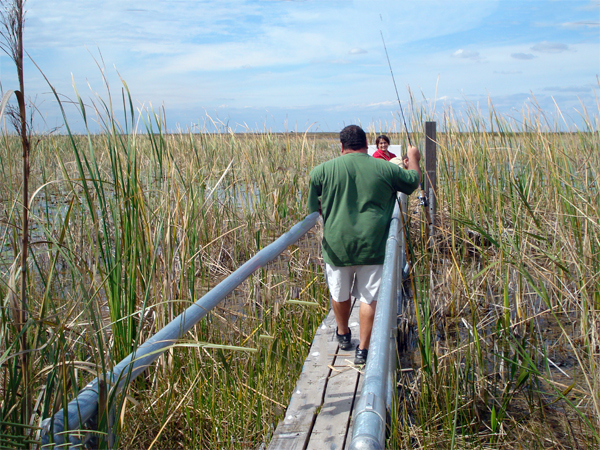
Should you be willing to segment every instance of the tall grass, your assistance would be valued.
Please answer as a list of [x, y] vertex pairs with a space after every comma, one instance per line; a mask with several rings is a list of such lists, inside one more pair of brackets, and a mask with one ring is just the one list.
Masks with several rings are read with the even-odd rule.
[[[0, 146], [1, 243], [0, 378], [0, 447], [19, 448], [37, 443], [39, 422], [64, 406], [88, 381], [114, 365], [250, 257], [304, 217], [309, 169], [336, 155], [337, 139], [313, 134], [233, 133], [225, 127], [217, 134], [200, 130], [166, 134], [165, 111], [134, 111], [125, 86], [125, 115], [116, 116], [110, 98], [79, 109], [85, 121], [96, 120], [104, 127], [100, 134], [38, 136], [31, 160], [31, 201], [32, 239], [27, 290], [30, 319], [22, 328], [14, 318], [19, 299], [20, 169], [16, 137], [4, 133]], [[390, 447], [435, 448], [582, 448], [598, 445], [600, 374], [598, 369], [600, 289], [598, 166], [600, 158], [597, 120], [585, 116], [589, 129], [562, 134], [539, 113], [525, 110], [520, 124], [494, 113], [484, 119], [475, 109], [460, 119], [446, 109], [438, 136], [438, 217], [435, 246], [425, 245], [419, 213], [410, 215], [415, 300], [412, 309], [414, 351], [406, 353], [400, 383], [402, 391], [390, 430]], [[116, 448], [256, 448], [268, 441], [287, 404], [316, 328], [328, 309], [328, 296], [320, 267], [318, 237], [315, 231], [242, 285], [120, 395], [108, 392], [100, 410], [98, 446], [105, 447], [114, 439]], [[34, 412], [25, 424], [21, 419], [25, 386], [18, 348], [21, 335], [29, 342]], [[414, 143], [422, 144], [422, 121], [436, 118], [427, 108], [411, 107], [408, 117]], [[380, 128], [402, 143], [402, 128], [393, 123]]]
[[[87, 122], [94, 113], [105, 128], [101, 134], [41, 136], [33, 156], [32, 169], [36, 191], [30, 202], [34, 224], [28, 291], [30, 321], [21, 329], [14, 318], [19, 248], [18, 167], [13, 146], [18, 145], [13, 136], [4, 135], [1, 158], [2, 182], [2, 269], [1, 362], [0, 448], [26, 446], [37, 441], [39, 422], [67, 404], [89, 380], [113, 366], [249, 258], [303, 218], [307, 177], [319, 145], [306, 135], [295, 138], [267, 133], [192, 133], [166, 134], [162, 113], [144, 112], [144, 134], [135, 131], [136, 113], [130, 106], [120, 124], [109, 100], [98, 99], [91, 109], [80, 102], [81, 117]], [[114, 432], [117, 447], [162, 448], [181, 445], [185, 448], [241, 448], [268, 439], [288, 398], [309, 347], [314, 331], [324, 316], [328, 300], [321, 279], [314, 239], [305, 239], [247, 281], [141, 378], [119, 397], [110, 391], [99, 415], [100, 446], [109, 445], [108, 431]], [[16, 341], [25, 334], [30, 346], [35, 410], [27, 424], [19, 418], [25, 390]], [[310, 301], [313, 308], [286, 302], [293, 298]], [[110, 428], [107, 411], [116, 411], [116, 423]], [[126, 93], [123, 104], [131, 105]]]
[[491, 106], [489, 121], [473, 110], [467, 118], [459, 119], [448, 109], [438, 136], [438, 204], [436, 244], [430, 248], [413, 230], [415, 268], [417, 285], [414, 314], [419, 314], [424, 336], [414, 337], [419, 358], [405, 359], [405, 368], [400, 383], [402, 398], [397, 411], [398, 425], [391, 427], [391, 448], [594, 448], [600, 446], [600, 370], [598, 366], [600, 309], [600, 192], [600, 136], [588, 117], [586, 130], [562, 134], [541, 115], [525, 111], [520, 124], [498, 115]]

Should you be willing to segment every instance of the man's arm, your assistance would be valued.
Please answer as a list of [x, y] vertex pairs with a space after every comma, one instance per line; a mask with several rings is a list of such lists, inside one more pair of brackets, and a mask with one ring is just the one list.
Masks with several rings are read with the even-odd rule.
[[320, 211], [320, 201], [319, 203], [320, 190], [314, 183], [312, 177], [311, 178], [307, 202], [308, 210], [309, 215], [314, 212]]
[[407, 150], [408, 164], [407, 170], [416, 170], [418, 174], [419, 181], [421, 182], [422, 178], [422, 175], [419, 163], [421, 158], [419, 150], [416, 147], [412, 146]]
[[[419, 164], [420, 158], [420, 154], [417, 148], [411, 146], [405, 156], [408, 160], [406, 170], [401, 168], [401, 164], [397, 164], [395, 175], [396, 179], [394, 188], [398, 191], [409, 195], [416, 190], [421, 182], [422, 173]], [[398, 157], [398, 162], [401, 163], [401, 161]]]

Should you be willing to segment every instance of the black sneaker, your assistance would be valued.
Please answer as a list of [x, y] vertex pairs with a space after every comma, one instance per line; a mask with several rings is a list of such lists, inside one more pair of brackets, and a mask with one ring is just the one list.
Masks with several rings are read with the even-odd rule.
[[354, 362], [355, 365], [364, 365], [366, 362], [368, 354], [368, 349], [360, 349], [357, 345], [356, 352]]
[[341, 335], [337, 333], [337, 326], [336, 328], [336, 336], [339, 344], [339, 348], [343, 350], [350, 350], [353, 346], [351, 342], [351, 330], [349, 329], [348, 333]]

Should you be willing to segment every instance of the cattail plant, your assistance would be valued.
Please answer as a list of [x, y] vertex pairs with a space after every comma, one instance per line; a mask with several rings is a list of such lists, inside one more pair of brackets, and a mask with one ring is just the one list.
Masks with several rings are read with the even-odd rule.
[[[10, 58], [14, 62], [17, 74], [18, 90], [13, 90], [18, 104], [16, 109], [9, 106], [7, 110], [7, 115], [15, 130], [20, 138], [22, 154], [22, 192], [20, 242], [20, 305], [13, 304], [13, 310], [14, 332], [19, 336], [20, 344], [20, 358], [21, 366], [18, 370], [22, 379], [21, 387], [22, 403], [20, 422], [24, 427], [22, 431], [26, 437], [29, 433], [27, 427], [30, 423], [33, 410], [28, 337], [29, 333], [28, 312], [28, 285], [29, 227], [29, 193], [30, 157], [30, 129], [27, 116], [24, 77], [24, 64], [23, 31], [25, 20], [25, 0], [4, 1], [0, 2], [0, 47]], [[2, 96], [0, 120], [7, 104], [9, 98], [13, 91], [8, 91]], [[9, 284], [9, 295], [12, 299], [17, 295], [15, 291], [16, 283]]]

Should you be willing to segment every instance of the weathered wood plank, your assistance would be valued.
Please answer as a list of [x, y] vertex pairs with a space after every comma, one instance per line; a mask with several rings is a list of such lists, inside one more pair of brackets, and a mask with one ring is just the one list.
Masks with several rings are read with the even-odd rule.
[[332, 310], [325, 319], [317, 331], [288, 407], [283, 420], [279, 423], [267, 450], [299, 450], [305, 447], [317, 410], [322, 402], [328, 376], [330, 371], [329, 367], [331, 360], [327, 356], [336, 351], [337, 343], [330, 338], [331, 328], [335, 329], [335, 320]]
[[[336, 360], [338, 345], [335, 336], [336, 325], [334, 316], [331, 310], [317, 331], [284, 418], [279, 424], [269, 445], [267, 450], [303, 450], [309, 440], [316, 414], [322, 405], [329, 377]], [[350, 323], [354, 338], [353, 343], [358, 344], [358, 310], [355, 306]], [[353, 352], [341, 352], [338, 362], [353, 359]]]
[[314, 450], [327, 449], [332, 450], [342, 450], [347, 435], [350, 418], [351, 409], [354, 401], [354, 397], [358, 380], [358, 374], [354, 368], [346, 367], [336, 372], [332, 372], [332, 375], [328, 383], [325, 401], [317, 418], [311, 434], [307, 450]]
[[[351, 410], [354, 403], [354, 398], [359, 377], [359, 370], [353, 365], [354, 349], [350, 351], [338, 350], [327, 384], [324, 401], [311, 433], [308, 444], [307, 450], [342, 450], [347, 436]], [[353, 343], [358, 346], [358, 314], [359, 306], [357, 301], [350, 317], [350, 323], [354, 338]]]
[[348, 450], [350, 446], [352, 438], [352, 431], [355, 415], [356, 407], [360, 398], [364, 379], [362, 370], [365, 368], [361, 368], [361, 376], [359, 376], [357, 387], [355, 394], [354, 401], [352, 408], [351, 418], [350, 422], [348, 426], [348, 430], [344, 445], [344, 450]]

